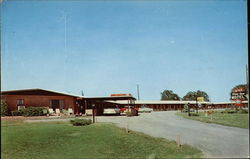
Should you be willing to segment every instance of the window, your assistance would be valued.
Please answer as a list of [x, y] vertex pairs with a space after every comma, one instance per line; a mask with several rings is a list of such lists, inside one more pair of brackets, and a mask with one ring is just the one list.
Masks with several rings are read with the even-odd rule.
[[22, 105], [24, 105], [24, 99], [17, 99], [17, 106]]
[[64, 100], [52, 99], [54, 100], [50, 100], [50, 107], [53, 108], [54, 112], [55, 110], [56, 109], [62, 109], [60, 110], [64, 109]]

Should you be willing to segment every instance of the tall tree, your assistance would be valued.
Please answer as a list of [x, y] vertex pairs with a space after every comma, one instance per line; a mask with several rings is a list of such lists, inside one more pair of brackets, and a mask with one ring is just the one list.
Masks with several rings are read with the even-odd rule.
[[171, 90], [164, 90], [161, 94], [161, 100], [180, 100], [181, 98], [175, 93]]
[[196, 101], [197, 97], [203, 97], [204, 99], [204, 101], [209, 101], [209, 97], [207, 93], [203, 91], [199, 90], [198, 89], [195, 93], [195, 91], [191, 91], [186, 94], [183, 98], [183, 100], [188, 101]]

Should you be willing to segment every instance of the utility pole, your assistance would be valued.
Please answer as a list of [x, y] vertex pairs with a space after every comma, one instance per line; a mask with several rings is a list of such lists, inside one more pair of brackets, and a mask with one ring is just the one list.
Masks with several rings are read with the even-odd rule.
[[249, 81], [248, 76], [248, 65], [246, 63], [246, 83], [248, 87], [249, 82], [248, 79]]
[[139, 84], [137, 84], [137, 90], [138, 100], [140, 100], [139, 91]]
[[[246, 63], [246, 77], [247, 91], [247, 100], [249, 100], [249, 83], [248, 70], [248, 65]], [[249, 107], [249, 101], [248, 103], [248, 109]]]

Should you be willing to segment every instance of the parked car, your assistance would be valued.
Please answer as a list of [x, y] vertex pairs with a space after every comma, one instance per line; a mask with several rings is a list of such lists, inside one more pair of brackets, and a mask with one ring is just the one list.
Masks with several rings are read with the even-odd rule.
[[153, 111], [153, 109], [145, 106], [143, 106], [139, 108], [138, 111], [140, 113], [149, 113]]
[[120, 115], [120, 109], [118, 108], [105, 108], [103, 112], [104, 115]]
[[124, 106], [124, 108], [121, 108], [120, 111], [122, 115], [131, 116], [137, 116], [138, 114], [138, 110], [132, 106]]

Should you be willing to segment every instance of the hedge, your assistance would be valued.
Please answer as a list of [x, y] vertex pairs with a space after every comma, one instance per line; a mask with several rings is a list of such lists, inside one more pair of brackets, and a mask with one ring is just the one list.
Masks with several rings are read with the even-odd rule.
[[48, 111], [46, 108], [42, 107], [28, 107], [28, 108], [17, 110], [11, 112], [13, 116], [40, 116], [47, 115]]
[[199, 114], [198, 113], [194, 113], [190, 112], [190, 116], [199, 116]]
[[7, 103], [3, 100], [1, 100], [1, 116], [5, 116], [9, 114], [8, 107]]
[[248, 113], [248, 110], [246, 109], [227, 109], [223, 111], [220, 112], [223, 113], [229, 113], [229, 114], [233, 113], [246, 114]]
[[82, 126], [89, 125], [93, 122], [89, 119], [73, 119], [75, 120], [70, 120], [70, 123], [74, 126]]

